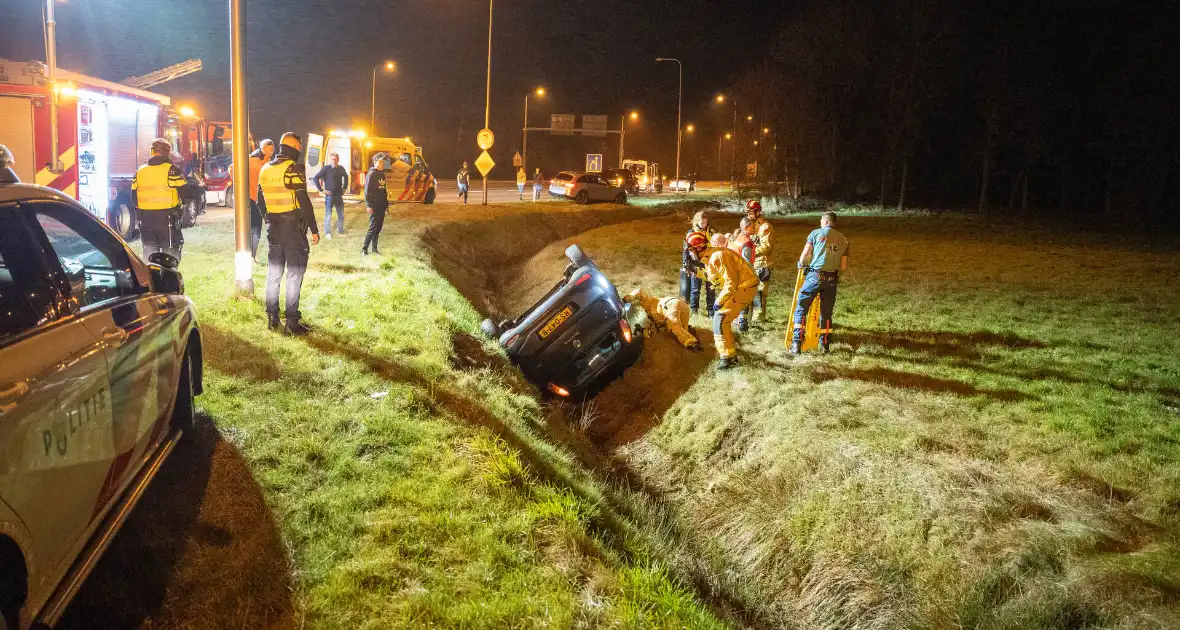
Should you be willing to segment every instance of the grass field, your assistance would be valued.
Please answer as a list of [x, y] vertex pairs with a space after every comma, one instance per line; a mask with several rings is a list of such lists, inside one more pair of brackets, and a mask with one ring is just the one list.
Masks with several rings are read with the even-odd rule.
[[[151, 550], [176, 560], [157, 571], [168, 592], [138, 614], [151, 627], [360, 627], [1157, 628], [1180, 627], [1180, 268], [1178, 248], [950, 217], [845, 216], [838, 226], [853, 242], [853, 266], [840, 287], [833, 354], [790, 358], [782, 344], [797, 254], [816, 217], [776, 221], [775, 279], [768, 322], [739, 338], [741, 368], [717, 374], [712, 351], [690, 355], [661, 332], [648, 339], [642, 360], [592, 402], [545, 404], [476, 328], [484, 313], [505, 313], [531, 303], [562, 270], [564, 245], [579, 242], [623, 292], [637, 286], [665, 295], [675, 293], [681, 237], [696, 203], [581, 209], [557, 204], [401, 210], [387, 219], [383, 258], [360, 257], [361, 215], [349, 207], [350, 235], [315, 247], [302, 310], [317, 332], [298, 340], [266, 331], [261, 303], [230, 299], [230, 224], [212, 224], [187, 232], [186, 287], [197, 303], [206, 340], [206, 392], [198, 404], [217, 429], [201, 434], [161, 493], [177, 519], [150, 521], [106, 559], [109, 574], [133, 574]], [[86, 627], [86, 613], [129, 598], [98, 575], [78, 605], [74, 627]], [[738, 217], [718, 215], [714, 223], [731, 230]], [[200, 508], [180, 501], [186, 491], [202, 497]], [[707, 321], [694, 321], [710, 349]], [[260, 299], [265, 269], [255, 274]]]
[[[765, 627], [834, 628], [970, 628], [1180, 627], [1180, 293], [1180, 258], [1173, 249], [952, 218], [920, 217], [848, 217], [839, 226], [853, 242], [853, 265], [840, 290], [833, 355], [791, 358], [782, 347], [795, 265], [804, 237], [818, 222], [813, 218], [777, 222], [775, 259], [778, 269], [769, 322], [741, 339], [742, 368], [721, 374], [666, 339], [650, 346], [638, 367], [594, 400], [589, 439], [672, 508], [668, 519], [682, 536], [666, 549], [674, 565], [706, 578]], [[553, 245], [524, 266], [507, 298], [519, 301], [561, 266], [560, 251], [569, 242], [578, 241], [624, 292], [637, 285], [664, 295], [674, 294], [683, 216], [608, 226]], [[696, 321], [708, 346], [708, 322]], [[732, 230], [737, 217], [714, 222]]]

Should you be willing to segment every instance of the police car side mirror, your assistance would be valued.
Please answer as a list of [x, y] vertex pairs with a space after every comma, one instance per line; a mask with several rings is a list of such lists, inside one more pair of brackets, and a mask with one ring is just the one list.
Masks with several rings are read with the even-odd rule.
[[[173, 268], [167, 268], [159, 264], [150, 264], [149, 266], [151, 291], [154, 293], [167, 294], [183, 294], [183, 280], [181, 274]], [[155, 259], [155, 253], [151, 258]]]

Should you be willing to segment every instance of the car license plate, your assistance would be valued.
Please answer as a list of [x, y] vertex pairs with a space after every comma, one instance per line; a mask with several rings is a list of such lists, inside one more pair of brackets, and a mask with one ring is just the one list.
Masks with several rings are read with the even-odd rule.
[[568, 305], [558, 313], [542, 328], [538, 332], [539, 338], [545, 339], [561, 326], [566, 321], [571, 317], [574, 311], [572, 305]]

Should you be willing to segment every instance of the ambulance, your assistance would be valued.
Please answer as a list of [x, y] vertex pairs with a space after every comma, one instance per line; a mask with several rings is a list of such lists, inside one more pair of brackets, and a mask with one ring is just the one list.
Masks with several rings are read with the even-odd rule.
[[[175, 152], [172, 158], [191, 181], [203, 187], [202, 169], [204, 149], [191, 128], [193, 122], [171, 108], [169, 97], [59, 68], [57, 155], [52, 155], [51, 109], [52, 97], [46, 65], [38, 61], [22, 62], [0, 59], [0, 141], [8, 146], [16, 158], [15, 171], [23, 182], [54, 188], [75, 199], [124, 238], [132, 239], [138, 231], [138, 218], [130, 200], [130, 186], [136, 170], [149, 159], [151, 142], [161, 136], [171, 141]], [[204, 209], [203, 195], [186, 205], [181, 225], [191, 225]], [[52, 168], [56, 158], [61, 169]]]
[[[349, 194], [362, 194], [365, 175], [372, 164], [372, 157], [378, 153], [384, 153], [390, 156], [392, 164], [386, 175], [387, 194], [391, 203], [415, 202], [433, 204], [436, 194], [437, 181], [424, 159], [421, 147], [415, 145], [409, 137], [400, 138], [368, 137], [359, 130], [345, 131], [334, 130], [325, 135], [308, 133], [305, 145], [305, 165], [309, 182], [328, 160], [332, 152], [340, 156], [340, 165], [348, 171]], [[314, 189], [314, 184], [309, 184], [309, 188]]]
[[632, 171], [638, 181], [638, 190], [642, 192], [650, 192], [661, 193], [663, 188], [663, 177], [661, 169], [658, 163], [632, 159], [627, 159], [622, 162], [621, 167]]

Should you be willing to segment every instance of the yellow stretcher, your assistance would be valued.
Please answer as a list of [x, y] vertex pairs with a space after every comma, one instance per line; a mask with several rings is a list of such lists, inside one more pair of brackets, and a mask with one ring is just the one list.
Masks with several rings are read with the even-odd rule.
[[[801, 350], [805, 352], [819, 349], [820, 325], [820, 302], [818, 298], [813, 301], [805, 319], [804, 335]], [[783, 345], [789, 349], [792, 343], [794, 323], [794, 314], [798, 306], [800, 292], [806, 277], [805, 270], [799, 269], [792, 304], [789, 313], [789, 322]]]

